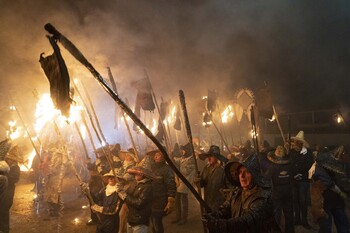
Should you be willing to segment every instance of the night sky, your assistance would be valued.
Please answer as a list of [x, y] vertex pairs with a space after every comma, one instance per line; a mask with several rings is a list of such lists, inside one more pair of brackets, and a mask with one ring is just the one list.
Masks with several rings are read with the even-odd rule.
[[[266, 80], [269, 85], [276, 108], [282, 113], [333, 108], [342, 108], [346, 112], [350, 103], [348, 95], [349, 86], [350, 56], [349, 50], [350, 38], [350, 20], [349, 1], [306, 1], [302, 0], [276, 1], [188, 0], [167, 1], [163, 0], [86, 1], [20, 0], [12, 1], [0, 0], [0, 68], [1, 109], [7, 105], [9, 94], [22, 109], [28, 119], [32, 115], [35, 101], [31, 91], [35, 89], [40, 93], [49, 92], [49, 85], [38, 62], [40, 53], [51, 54], [52, 50], [46, 37], [45, 24], [49, 22], [74, 43], [102, 75], [107, 78], [106, 66], [110, 66], [117, 81], [119, 94], [133, 103], [136, 95], [136, 90], [131, 87], [130, 83], [144, 77], [144, 70], [147, 70], [157, 96], [178, 102], [178, 90], [183, 89], [187, 97], [190, 115], [199, 112], [195, 108], [203, 95], [207, 94], [207, 89], [216, 89], [223, 101], [231, 101], [236, 91], [241, 88], [248, 88], [255, 91], [263, 87]], [[88, 87], [100, 112], [107, 105], [113, 106], [112, 100], [96, 82], [83, 66], [78, 63], [61, 47], [71, 77], [81, 79]]]

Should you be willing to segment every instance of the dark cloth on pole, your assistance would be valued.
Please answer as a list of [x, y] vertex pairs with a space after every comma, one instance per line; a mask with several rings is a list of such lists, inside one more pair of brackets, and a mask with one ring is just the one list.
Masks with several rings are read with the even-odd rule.
[[174, 127], [175, 130], [180, 131], [181, 129], [181, 122], [180, 115], [180, 111], [179, 106], [176, 110], [175, 122], [173, 127]]
[[217, 106], [218, 92], [214, 90], [208, 90], [207, 105], [207, 110], [211, 112], [214, 112], [215, 111]]
[[137, 89], [138, 91], [136, 98], [135, 110], [135, 114], [139, 117], [140, 115], [140, 111], [141, 107], [144, 111], [152, 111], [155, 109], [155, 105], [153, 99], [151, 91], [151, 85], [148, 79], [146, 78], [134, 82], [133, 81], [131, 85]]
[[272, 100], [270, 92], [268, 88], [266, 87], [261, 89], [257, 92], [257, 94], [255, 99], [256, 101], [256, 105], [258, 109], [259, 113], [259, 116], [270, 119], [273, 115]]
[[67, 117], [69, 116], [70, 104], [72, 103], [72, 99], [70, 97], [70, 90], [69, 83], [70, 85], [70, 80], [67, 68], [65, 63], [62, 57], [58, 46], [53, 40], [49, 38], [50, 42], [54, 49], [54, 53], [51, 55], [43, 58], [43, 52], [40, 56], [39, 62], [41, 63], [41, 66], [50, 84], [50, 92], [51, 98], [56, 108], [58, 108], [61, 112], [61, 113]]

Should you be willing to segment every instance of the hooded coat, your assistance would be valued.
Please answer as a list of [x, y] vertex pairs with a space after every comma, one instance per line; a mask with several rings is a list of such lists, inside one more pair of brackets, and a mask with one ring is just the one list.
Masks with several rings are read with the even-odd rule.
[[232, 195], [231, 200], [218, 211], [211, 214], [209, 216], [206, 223], [209, 231], [209, 233], [230, 233], [228, 232], [250, 233], [281, 232], [274, 219], [274, 208], [271, 196], [271, 191], [263, 184], [266, 184], [261, 175], [262, 174], [256, 173], [258, 164], [254, 154], [244, 162], [241, 163], [233, 161], [229, 162], [225, 167], [225, 176], [232, 176], [230, 171], [231, 165], [236, 171], [236, 176], [228, 180], [235, 183], [231, 183], [236, 186], [240, 167], [245, 166], [252, 176], [252, 184], [250, 188], [245, 191], [241, 188]]

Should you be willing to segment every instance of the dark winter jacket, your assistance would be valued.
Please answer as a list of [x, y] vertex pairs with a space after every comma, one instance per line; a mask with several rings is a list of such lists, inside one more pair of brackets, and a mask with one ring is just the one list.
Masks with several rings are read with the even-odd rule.
[[10, 166], [10, 170], [8, 174], [6, 174], [6, 175], [8, 179], [8, 187], [6, 191], [6, 202], [8, 206], [8, 208], [9, 210], [12, 206], [15, 193], [15, 184], [19, 181], [20, 175], [20, 168], [17, 164], [15, 165]]
[[302, 154], [294, 150], [291, 150], [290, 153], [292, 160], [292, 161], [294, 164], [294, 173], [297, 174], [301, 174], [302, 176], [300, 180], [298, 180], [296, 181], [303, 182], [307, 182], [309, 181], [308, 176], [308, 172], [312, 165], [314, 161], [313, 160], [313, 155], [312, 153], [308, 148], [305, 154]]
[[273, 199], [280, 199], [286, 197], [290, 197], [291, 200], [292, 198], [292, 184], [294, 175], [293, 171], [293, 164], [289, 163], [287, 164], [278, 164], [270, 162], [269, 168], [265, 174], [266, 178], [270, 179], [272, 184], [272, 191]]
[[148, 225], [149, 221], [152, 211], [152, 185], [150, 179], [144, 179], [140, 181], [133, 180], [130, 185], [126, 191], [127, 195], [125, 201], [129, 209], [127, 219], [128, 223], [132, 226], [141, 225]]
[[258, 186], [256, 186], [251, 189], [245, 191], [241, 189], [232, 197], [230, 205], [223, 207], [220, 211], [213, 213], [207, 224], [210, 233], [227, 233], [231, 232], [240, 233], [251, 233], [280, 232], [280, 231], [274, 219], [274, 209], [271, 197], [271, 192], [263, 189]]
[[173, 172], [169, 166], [163, 161], [164, 162], [156, 163], [152, 164], [152, 174], [159, 177], [159, 179], [152, 180], [153, 198], [152, 212], [159, 212], [163, 213], [166, 206], [167, 205], [168, 197], [174, 197], [175, 199], [176, 189], [176, 185], [174, 176]]
[[5, 200], [5, 191], [7, 190], [8, 182], [7, 177], [4, 175], [0, 174], [0, 203], [2, 207], [4, 203], [3, 201]]
[[204, 199], [207, 204], [208, 204], [212, 211], [216, 211], [225, 200], [223, 195], [221, 194], [220, 189], [225, 187], [224, 171], [223, 167], [219, 164], [215, 164], [214, 167], [207, 165], [203, 170], [201, 174], [200, 185], [202, 187], [204, 187]]

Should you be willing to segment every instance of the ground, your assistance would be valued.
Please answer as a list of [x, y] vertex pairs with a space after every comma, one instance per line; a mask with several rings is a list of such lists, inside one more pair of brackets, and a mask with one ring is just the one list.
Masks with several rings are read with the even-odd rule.
[[[22, 174], [22, 178], [18, 184], [17, 184], [13, 207], [12, 206], [11, 212], [10, 233], [45, 233], [49, 232], [76, 233], [91, 233], [95, 232], [95, 226], [87, 226], [86, 223], [90, 216], [87, 199], [80, 196], [80, 188], [76, 179], [74, 176], [65, 178], [63, 186], [63, 193], [64, 209], [61, 217], [57, 219], [47, 219], [46, 207], [44, 203], [39, 203], [40, 205], [36, 207], [33, 201], [35, 192], [30, 192], [34, 185], [34, 184], [28, 176]], [[179, 226], [179, 225], [170, 223], [174, 215], [172, 214], [164, 218], [164, 224], [166, 233], [203, 232], [202, 223], [200, 219], [200, 210], [197, 201], [190, 194], [190, 202], [188, 224]], [[296, 226], [296, 232], [304, 233], [308, 232], [313, 233], [317, 232], [317, 225], [312, 224], [313, 229], [307, 230], [300, 226]], [[349, 217], [350, 215], [350, 203], [348, 199], [347, 204], [347, 211]]]

